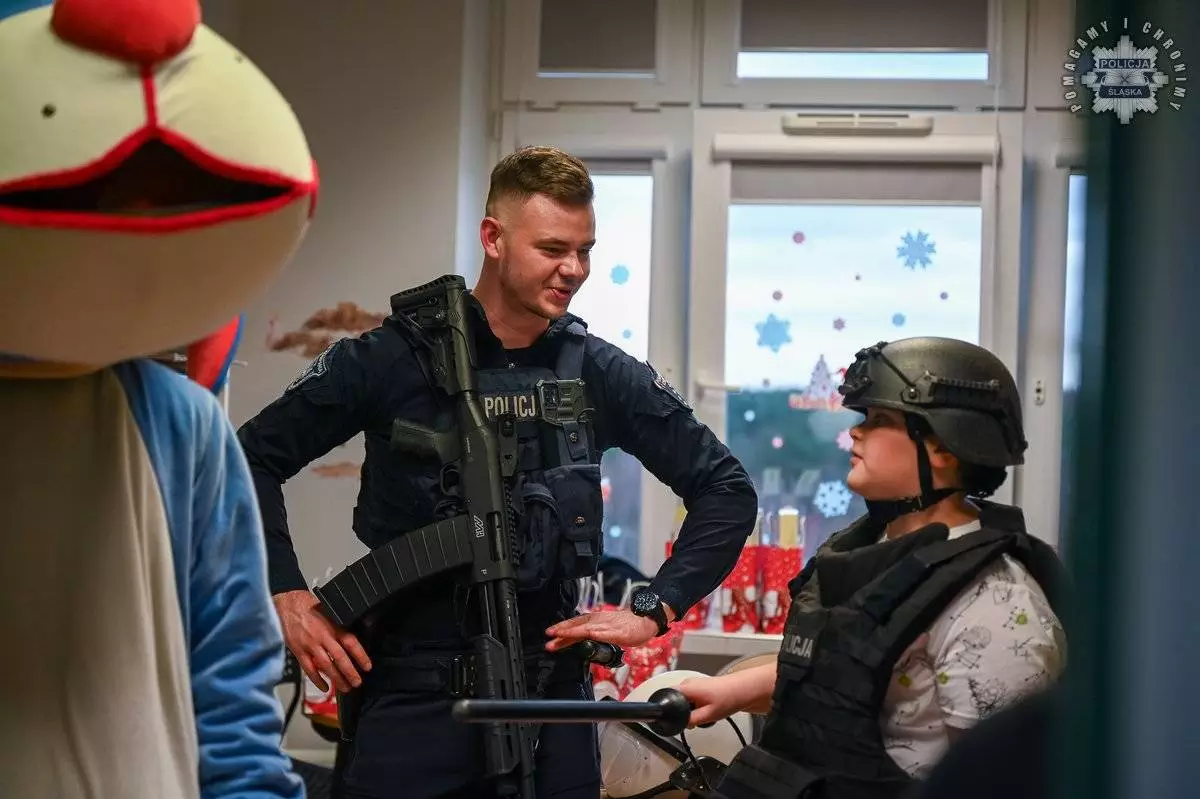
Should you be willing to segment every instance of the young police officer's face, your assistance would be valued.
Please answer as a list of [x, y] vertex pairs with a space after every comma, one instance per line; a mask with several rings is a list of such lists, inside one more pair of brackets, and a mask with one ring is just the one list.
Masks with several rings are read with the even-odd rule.
[[853, 444], [851, 451], [851, 469], [847, 477], [847, 485], [866, 500], [882, 500], [897, 499], [920, 494], [920, 487], [916, 455], [916, 444], [908, 434], [903, 415], [895, 411], [877, 408], [868, 408], [866, 419], [850, 431]]
[[524, 203], [514, 200], [503, 201], [496, 216], [484, 220], [482, 239], [486, 254], [497, 262], [500, 286], [508, 301], [541, 318], [554, 320], [566, 313], [571, 299], [590, 274], [590, 253], [595, 241], [595, 217], [592, 205], [578, 206], [561, 203], [545, 195], [537, 194]]

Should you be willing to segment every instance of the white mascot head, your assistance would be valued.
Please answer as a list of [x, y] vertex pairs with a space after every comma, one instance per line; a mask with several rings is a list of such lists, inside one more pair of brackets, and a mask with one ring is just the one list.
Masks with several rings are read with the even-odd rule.
[[[726, 767], [751, 739], [752, 727], [750, 714], [739, 713], [710, 727], [690, 729], [680, 736], [665, 738], [656, 734], [643, 724], [615, 722], [604, 722], [600, 731], [602, 783], [608, 796], [617, 799], [633, 797], [663, 799], [686, 799], [689, 791], [676, 787], [671, 778], [676, 775], [687, 784], [694, 784], [697, 764], [704, 765], [711, 759]], [[674, 688], [687, 679], [708, 676], [696, 671], [677, 670], [658, 674], [642, 683], [624, 699], [628, 702], [646, 702], [653, 693], [664, 688]]]
[[285, 99], [251, 61], [200, 22], [199, 0], [0, 0], [0, 272], [4, 299], [0, 322], [0, 362], [97, 367], [190, 344], [225, 326], [278, 275], [298, 245], [315, 207], [316, 171], [302, 129]]

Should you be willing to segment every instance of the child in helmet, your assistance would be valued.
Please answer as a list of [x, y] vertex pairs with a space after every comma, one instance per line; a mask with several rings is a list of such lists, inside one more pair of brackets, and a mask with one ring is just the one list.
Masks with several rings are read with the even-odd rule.
[[1055, 682], [1064, 668], [1067, 643], [1054, 606], [1064, 578], [1054, 551], [1025, 532], [1021, 509], [985, 501], [1007, 478], [1006, 468], [1022, 463], [1025, 446], [1017, 385], [1001, 361], [983, 348], [959, 340], [923, 337], [878, 344], [860, 351], [840, 388], [845, 406], [866, 416], [854, 430], [848, 486], [866, 500], [868, 514], [827, 541], [790, 585], [793, 601], [777, 662], [731, 675], [687, 681], [679, 687], [695, 705], [692, 724], [706, 724], [740, 710], [768, 714], [761, 740], [737, 757], [718, 790], [727, 798], [811, 795], [823, 799], [897, 797], [930, 771], [958, 735], [1002, 707]]

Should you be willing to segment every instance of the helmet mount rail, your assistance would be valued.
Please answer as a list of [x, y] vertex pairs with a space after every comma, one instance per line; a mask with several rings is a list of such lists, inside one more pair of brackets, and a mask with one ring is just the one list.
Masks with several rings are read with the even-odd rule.
[[629, 722], [645, 722], [653, 732], [661, 736], [672, 737], [680, 734], [687, 728], [692, 709], [691, 703], [682, 692], [668, 687], [653, 692], [646, 702], [614, 702], [579, 700], [459, 700], [452, 707], [452, 718], [465, 723], [523, 722], [550, 723], [572, 723], [610, 721]]

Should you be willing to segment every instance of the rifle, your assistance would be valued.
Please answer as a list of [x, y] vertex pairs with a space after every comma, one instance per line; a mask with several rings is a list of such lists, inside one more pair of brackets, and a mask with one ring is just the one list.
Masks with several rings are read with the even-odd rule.
[[[314, 591], [328, 616], [344, 627], [351, 627], [400, 591], [437, 574], [469, 567], [477, 598], [482, 632], [473, 638], [475, 696], [484, 700], [526, 700], [526, 679], [518, 619], [517, 589], [513, 556], [516, 545], [509, 486], [519, 464], [515, 416], [502, 416], [493, 422], [488, 420], [478, 393], [475, 356], [465, 300], [467, 290], [462, 276], [448, 275], [397, 295], [392, 305], [418, 325], [429, 340], [433, 381], [455, 401], [456, 430], [442, 433], [398, 418], [392, 422], [391, 448], [460, 467], [459, 489], [466, 513], [409, 532], [368, 553]], [[527, 724], [503, 722], [484, 725], [486, 776], [500, 779], [500, 793], [534, 799], [532, 737]], [[596, 662], [620, 661], [620, 648], [585, 641], [585, 657]]]

